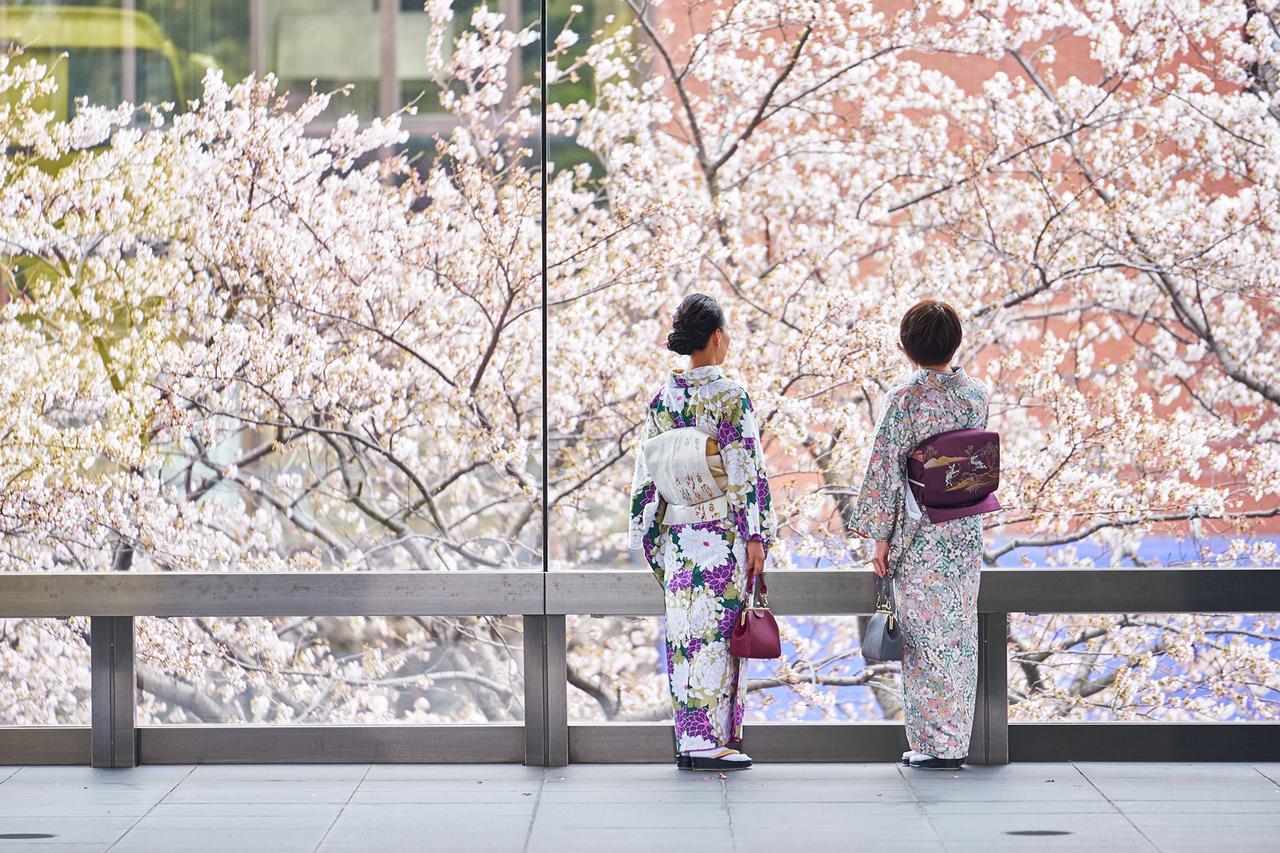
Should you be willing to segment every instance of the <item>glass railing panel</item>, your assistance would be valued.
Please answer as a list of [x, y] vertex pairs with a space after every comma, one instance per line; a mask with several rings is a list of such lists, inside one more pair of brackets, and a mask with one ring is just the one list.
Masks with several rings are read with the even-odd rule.
[[[783, 642], [780, 661], [750, 660], [741, 672], [747, 680], [746, 722], [870, 722], [901, 719], [900, 666], [896, 663], [868, 663], [860, 656], [860, 616], [777, 616]], [[668, 687], [669, 657], [665, 644], [664, 620], [660, 617], [602, 616], [571, 616], [567, 618], [567, 657], [569, 669], [569, 718], [571, 722], [637, 722], [670, 720], [672, 715]]]
[[1280, 614], [1009, 614], [1009, 721], [1252, 721], [1280, 719]]
[[23, 726], [90, 725], [90, 678], [89, 617], [74, 617], [69, 619], [37, 618], [0, 618], [0, 726]]
[[138, 725], [225, 724], [355, 724], [509, 723], [524, 720], [523, 636], [519, 617], [403, 617], [145, 618], [138, 620], [136, 647], [139, 691], [137, 719]]

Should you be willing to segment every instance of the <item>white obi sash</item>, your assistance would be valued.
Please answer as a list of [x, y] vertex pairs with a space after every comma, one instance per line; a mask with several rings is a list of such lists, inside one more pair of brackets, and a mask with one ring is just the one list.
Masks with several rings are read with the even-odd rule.
[[683, 427], [667, 431], [645, 442], [643, 449], [645, 464], [658, 492], [668, 504], [661, 523], [671, 525], [710, 521], [728, 517], [729, 505], [724, 486], [727, 482], [719, 454], [706, 455], [708, 435], [693, 427]]

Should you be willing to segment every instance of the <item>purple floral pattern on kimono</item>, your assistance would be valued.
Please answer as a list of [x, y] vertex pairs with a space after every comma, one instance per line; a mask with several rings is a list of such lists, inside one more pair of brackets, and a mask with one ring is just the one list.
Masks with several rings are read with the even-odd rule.
[[731, 635], [734, 624], [737, 620], [740, 611], [740, 607], [726, 608], [724, 610], [717, 627], [720, 634], [727, 637]]
[[745, 595], [747, 540], [758, 539], [768, 548], [777, 538], [755, 413], [746, 392], [711, 365], [672, 374], [646, 411], [644, 439], [690, 424], [718, 441], [727, 479], [728, 518], [694, 524], [664, 525], [665, 500], [654, 492], [642, 453], [638, 453], [631, 494], [630, 548], [643, 548], [648, 564], [665, 590], [667, 665], [678, 744], [681, 750], [708, 748], [741, 741], [746, 683], [739, 660], [728, 654], [728, 640]]
[[727, 562], [722, 565], [708, 568], [703, 568], [701, 572], [703, 580], [716, 595], [723, 595], [729, 584], [732, 580], [734, 567], [732, 562]]
[[742, 437], [738, 429], [729, 420], [723, 420], [719, 425], [717, 432], [716, 438], [720, 445], [729, 445], [740, 440]]
[[676, 591], [688, 589], [692, 586], [693, 578], [693, 570], [690, 568], [682, 568], [672, 573], [668, 586], [672, 591]]
[[913, 750], [943, 759], [967, 756], [973, 719], [977, 674], [977, 599], [983, 548], [981, 517], [974, 516], [933, 524], [908, 517], [904, 497], [906, 458], [922, 440], [943, 431], [986, 428], [989, 401], [985, 387], [956, 367], [948, 374], [922, 368], [889, 392], [875, 435], [853, 518], [854, 529], [867, 538], [890, 541], [889, 557], [904, 635], [902, 675], [907, 741]]

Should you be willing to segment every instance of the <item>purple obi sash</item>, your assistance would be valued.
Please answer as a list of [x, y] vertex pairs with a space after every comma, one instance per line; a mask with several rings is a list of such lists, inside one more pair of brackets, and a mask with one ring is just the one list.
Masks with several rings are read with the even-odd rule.
[[966, 429], [939, 433], [921, 442], [908, 458], [907, 472], [909, 486], [917, 504], [922, 508], [931, 524], [998, 510], [1000, 506], [994, 493], [999, 486], [1000, 454], [998, 433], [984, 430]]

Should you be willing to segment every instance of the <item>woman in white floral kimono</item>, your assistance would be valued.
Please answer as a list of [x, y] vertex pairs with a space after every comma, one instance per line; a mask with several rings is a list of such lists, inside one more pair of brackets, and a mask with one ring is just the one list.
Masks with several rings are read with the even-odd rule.
[[665, 591], [667, 667], [672, 698], [679, 767], [690, 769], [741, 769], [751, 766], [750, 758], [740, 751], [746, 683], [745, 671], [727, 649], [732, 627], [747, 598], [749, 579], [763, 572], [768, 548], [777, 537], [759, 432], [750, 399], [741, 386], [724, 377], [718, 366], [724, 359], [730, 343], [721, 308], [708, 295], [691, 294], [678, 307], [666, 346], [674, 352], [691, 356], [689, 369], [672, 371], [645, 411], [644, 443], [637, 457], [631, 497], [629, 547], [640, 548]]
[[974, 515], [937, 523], [920, 523], [907, 517], [904, 494], [906, 457], [926, 438], [950, 430], [986, 428], [989, 403], [985, 386], [949, 363], [961, 341], [962, 329], [957, 313], [947, 304], [926, 299], [909, 310], [900, 324], [900, 347], [918, 370], [887, 394], [851, 524], [862, 536], [876, 540], [874, 566], [879, 576], [893, 575], [904, 639], [902, 674], [905, 725], [910, 751], [903, 755], [902, 764], [923, 769], [958, 769], [968, 752], [973, 719], [977, 674], [977, 600], [983, 546], [981, 517]]

